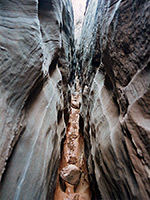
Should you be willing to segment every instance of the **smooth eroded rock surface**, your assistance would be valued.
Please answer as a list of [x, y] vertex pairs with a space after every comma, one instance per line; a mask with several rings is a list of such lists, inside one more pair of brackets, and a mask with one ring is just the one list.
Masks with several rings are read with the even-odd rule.
[[73, 45], [73, 14], [71, 2], [67, 0], [60, 1], [56, 0], [45, 1], [47, 0], [8, 1], [2, 0], [0, 3], [0, 114], [0, 175], [2, 179], [0, 191], [0, 199], [6, 200], [14, 200], [52, 199], [55, 187], [58, 164], [60, 157], [60, 153], [61, 141], [65, 133], [66, 124], [68, 120], [69, 101], [70, 97], [69, 87], [68, 83], [73, 73], [71, 69], [74, 48]]
[[150, 131], [150, 71], [150, 36], [150, 4], [148, 0], [142, 1], [126, 1], [120, 0], [116, 1], [112, 0], [110, 1], [90, 0], [88, 2], [82, 32], [78, 57], [81, 76], [82, 92], [82, 102], [81, 113], [84, 136], [86, 140], [88, 164], [91, 180], [94, 169], [97, 184], [103, 199], [111, 200], [142, 199], [150, 199]]
[[[150, 44], [150, 0], [87, 0], [83, 26], [80, 41], [77, 37], [76, 52], [74, 45], [74, 27], [72, 6], [70, 0], [0, 0], [0, 7], [0, 177], [1, 181], [0, 190], [0, 200], [53, 200], [55, 195], [55, 200], [64, 200], [68, 199], [77, 200], [150, 200]], [[76, 27], [82, 24], [80, 18]]]

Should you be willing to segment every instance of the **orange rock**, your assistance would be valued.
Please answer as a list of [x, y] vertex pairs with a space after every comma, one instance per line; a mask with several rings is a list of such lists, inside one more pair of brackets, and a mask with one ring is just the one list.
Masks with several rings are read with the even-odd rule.
[[57, 181], [54, 200], [91, 200], [91, 194], [89, 182], [88, 177], [88, 171], [87, 171], [85, 158], [84, 151], [84, 140], [82, 136], [79, 132], [79, 116], [80, 100], [80, 96], [78, 92], [74, 92], [72, 96], [71, 103], [71, 108], [69, 121], [67, 130], [66, 135], [66, 139], [64, 143], [64, 149], [63, 147], [62, 157], [58, 171], [57, 176]]

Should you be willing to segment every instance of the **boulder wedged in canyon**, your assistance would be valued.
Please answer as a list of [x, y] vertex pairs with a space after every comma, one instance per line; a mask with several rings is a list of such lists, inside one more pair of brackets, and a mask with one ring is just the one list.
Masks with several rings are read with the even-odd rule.
[[7, 1], [3, 0], [0, 3], [0, 114], [0, 175], [2, 179], [0, 191], [0, 199], [6, 200], [19, 199], [28, 200], [39, 199], [43, 200], [52, 198], [54, 192], [58, 166], [60, 155], [61, 141], [64, 136], [67, 122], [70, 104], [70, 89], [68, 84], [73, 73], [72, 66], [74, 49], [73, 44], [74, 37], [73, 34], [73, 14], [71, 2], [68, 0], [48, 0]]
[[112, 0], [108, 1], [90, 0], [87, 4], [80, 42], [80, 47], [77, 52], [78, 62], [80, 70], [80, 80], [82, 87], [81, 120], [86, 146], [89, 174], [91, 180], [93, 179], [92, 175], [94, 170], [97, 184], [103, 199], [111, 200], [142, 199], [150, 199], [150, 130], [150, 44], [150, 3], [148, 0], [142, 1], [126, 1], [120, 0], [116, 1]]
[[57, 181], [55, 193], [54, 200], [91, 200], [91, 191], [90, 184], [88, 176], [88, 172], [86, 164], [86, 162], [84, 150], [84, 139], [82, 133], [80, 132], [79, 125], [79, 116], [80, 108], [79, 106], [74, 108], [74, 104], [76, 101], [76, 105], [80, 105], [81, 98], [80, 97], [80, 93], [76, 91], [71, 96], [71, 107], [68, 126], [67, 129], [66, 136], [63, 147], [62, 151], [61, 160], [59, 166], [59, 168], [57, 174]]

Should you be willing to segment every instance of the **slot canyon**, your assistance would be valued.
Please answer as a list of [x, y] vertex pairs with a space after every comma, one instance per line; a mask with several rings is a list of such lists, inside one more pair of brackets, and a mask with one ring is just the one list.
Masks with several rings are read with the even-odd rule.
[[150, 195], [150, 0], [37, 0], [0, 0], [0, 200], [150, 200]]

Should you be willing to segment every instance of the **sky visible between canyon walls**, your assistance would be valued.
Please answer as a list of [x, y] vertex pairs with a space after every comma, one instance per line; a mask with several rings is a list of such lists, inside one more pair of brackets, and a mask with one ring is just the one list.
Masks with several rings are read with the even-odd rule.
[[74, 16], [75, 32], [75, 39], [79, 39], [81, 30], [81, 28], [84, 16], [85, 8], [86, 4], [86, 0], [72, 0], [73, 8], [74, 12]]

